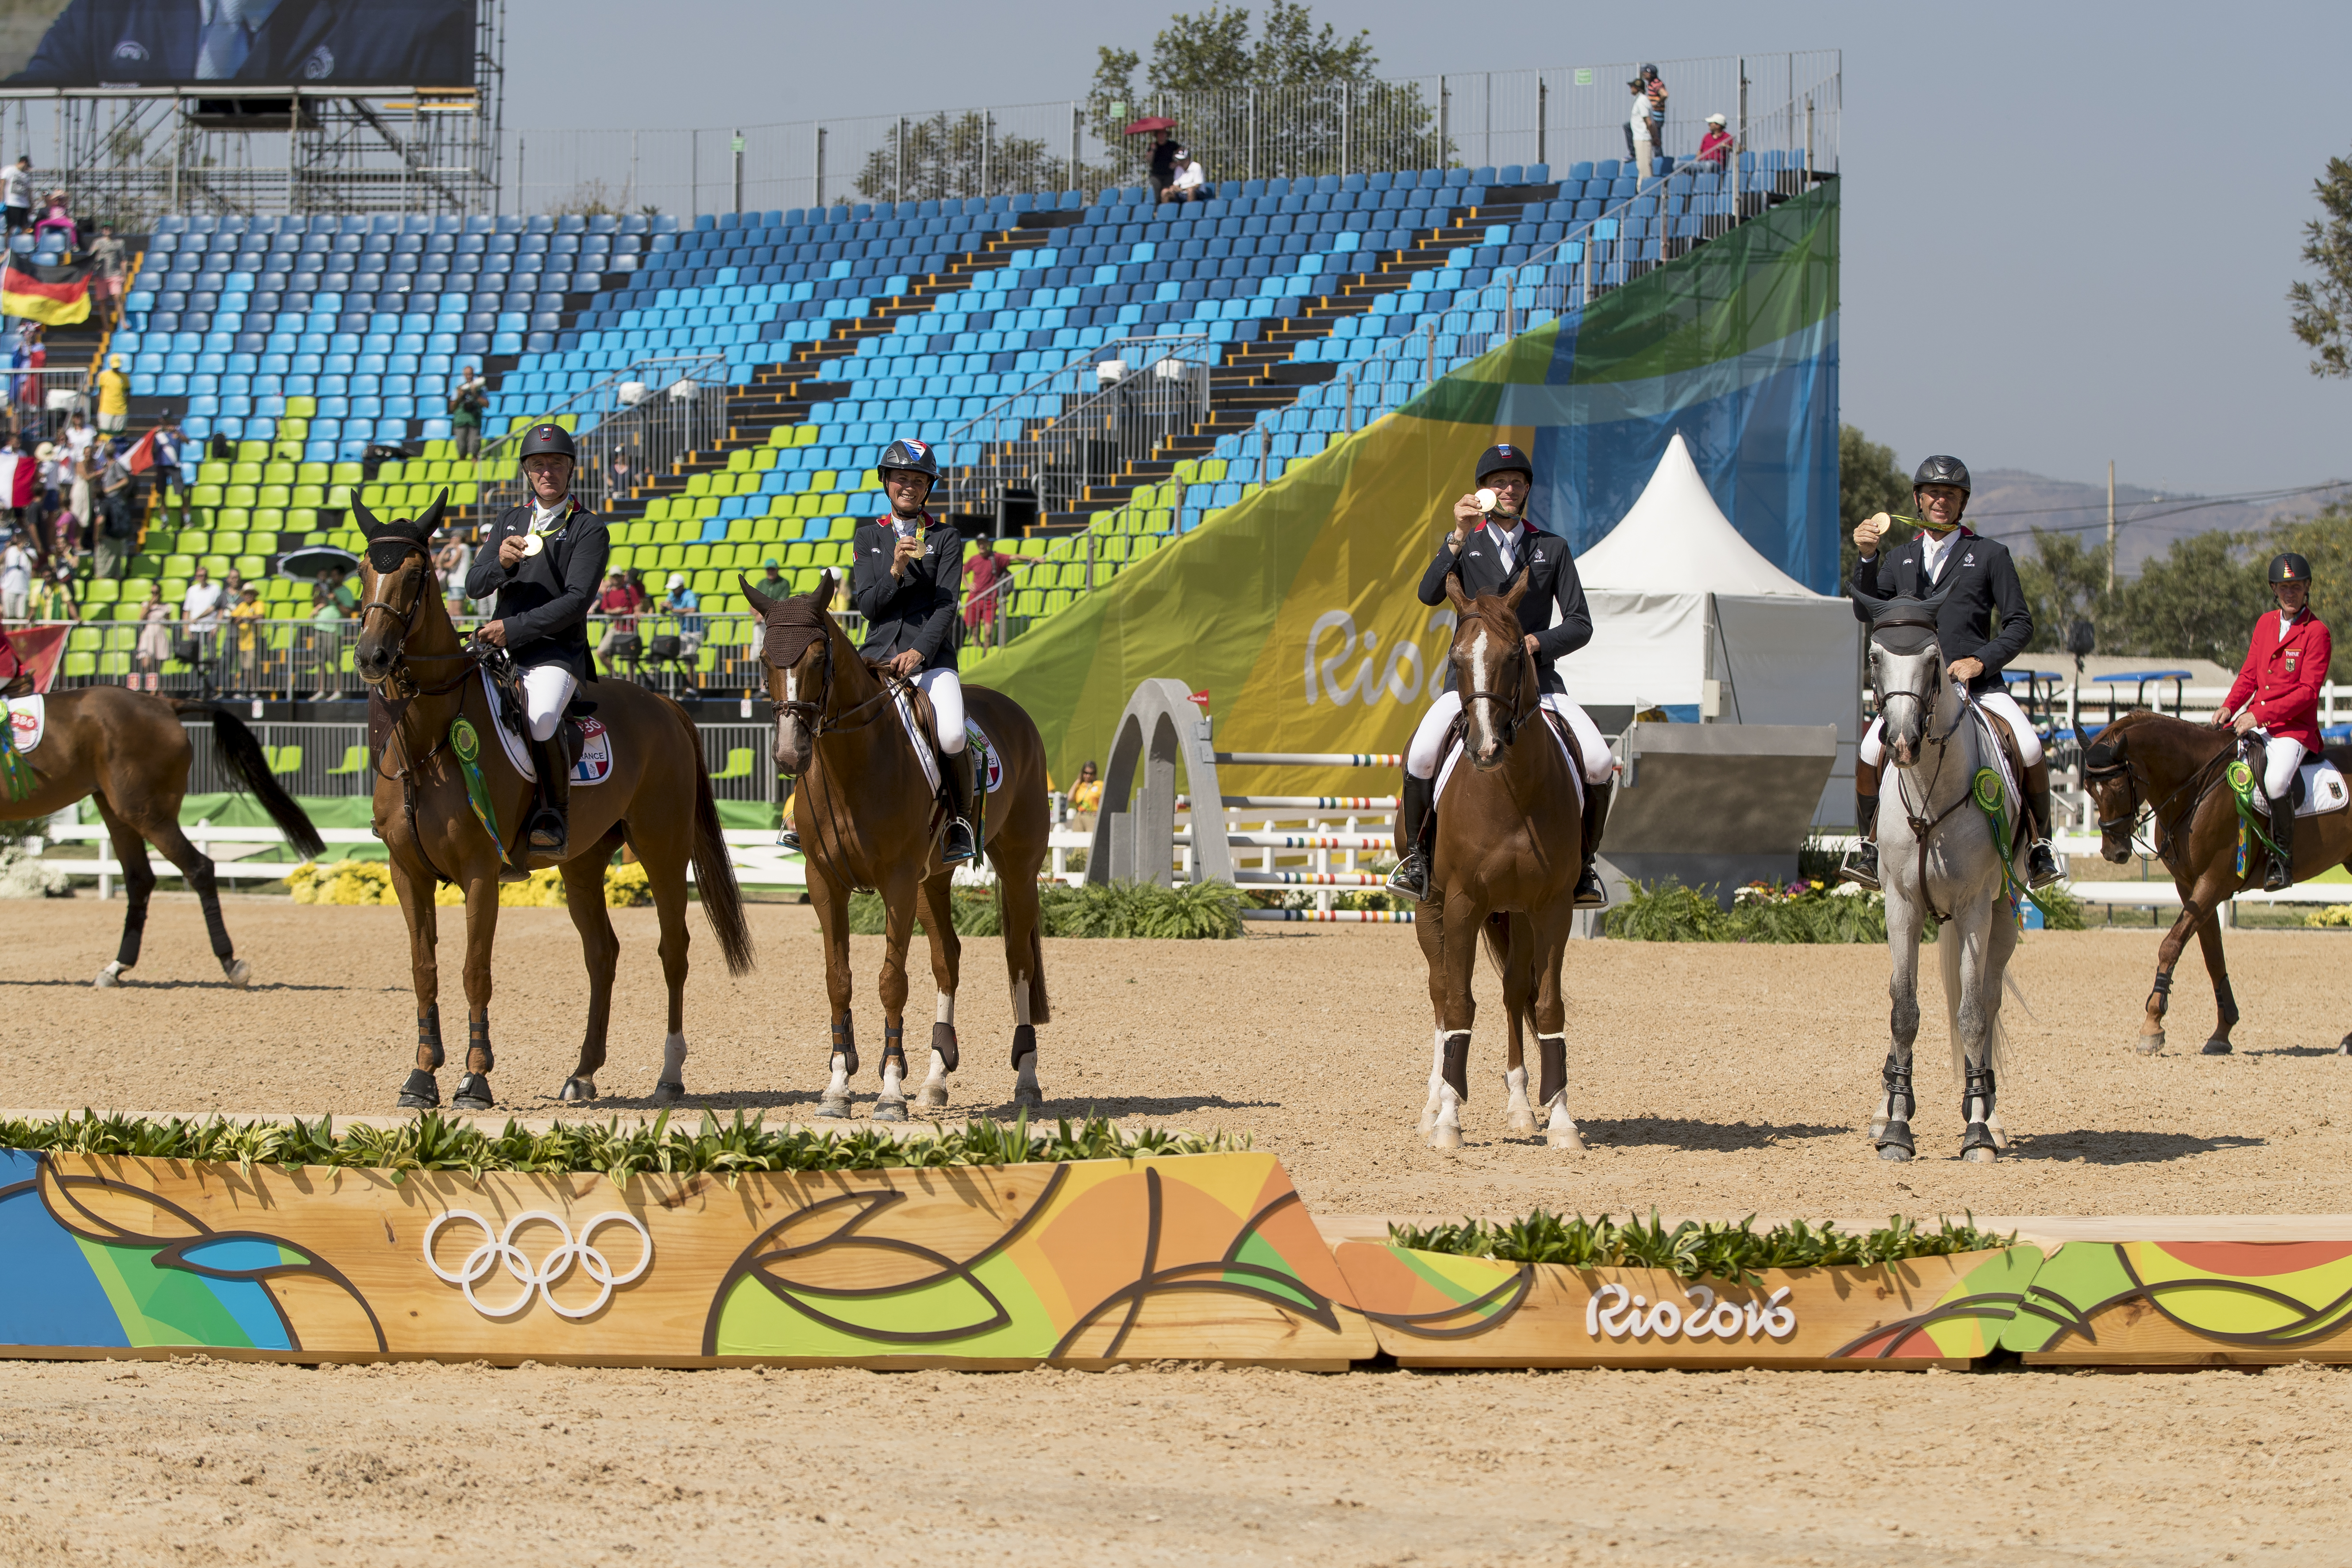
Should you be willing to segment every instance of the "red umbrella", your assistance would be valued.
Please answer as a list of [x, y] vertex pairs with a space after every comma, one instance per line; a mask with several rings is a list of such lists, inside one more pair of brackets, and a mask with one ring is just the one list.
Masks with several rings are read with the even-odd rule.
[[1138, 120], [1125, 127], [1122, 134], [1131, 136], [1161, 131], [1173, 130], [1176, 122], [1171, 118], [1154, 116]]

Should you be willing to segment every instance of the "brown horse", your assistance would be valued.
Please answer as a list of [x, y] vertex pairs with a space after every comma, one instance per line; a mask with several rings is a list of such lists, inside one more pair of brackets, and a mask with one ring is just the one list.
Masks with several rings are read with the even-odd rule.
[[1481, 931], [1503, 982], [1510, 1031], [1506, 1077], [1511, 1131], [1526, 1136], [1537, 1131], [1525, 1094], [1523, 1022], [1533, 1016], [1541, 1074], [1537, 1104], [1549, 1110], [1546, 1141], [1554, 1148], [1582, 1148], [1565, 1104], [1565, 1014], [1561, 973], [1583, 859], [1578, 768], [1571, 736], [1555, 734], [1543, 713], [1540, 675], [1515, 616], [1528, 583], [1523, 576], [1503, 595], [1467, 599], [1454, 576], [1445, 588], [1459, 617], [1449, 656], [1463, 704], [1465, 767], [1456, 766], [1437, 805], [1431, 896], [1416, 911], [1416, 933], [1424, 954], [1436, 1026], [1430, 1100], [1421, 1125], [1433, 1148], [1460, 1148], [1459, 1106], [1467, 1100], [1467, 1060], [1475, 1006], [1471, 985]]
[[[436, 1072], [445, 1059], [438, 1022], [436, 886], [446, 880], [464, 889], [467, 928], [464, 981], [469, 1011], [467, 1069], [452, 1101], [457, 1110], [489, 1110], [491, 962], [502, 869], [520, 847], [534, 786], [507, 761], [483, 687], [479, 657], [461, 645], [432, 572], [427, 542], [442, 517], [446, 492], [421, 519], [382, 522], [355, 502], [360, 527], [369, 542], [362, 568], [366, 597], [354, 667], [371, 688], [371, 738], [378, 734], [373, 822], [389, 852], [391, 877], [409, 929], [419, 1028], [415, 1065], [398, 1096], [402, 1108], [432, 1108], [440, 1103]], [[594, 1073], [604, 1065], [618, 942], [606, 910], [604, 874], [625, 844], [645, 868], [656, 907], [668, 999], [667, 1033], [654, 1100], [666, 1104], [683, 1098], [683, 1001], [688, 965], [687, 869], [690, 859], [704, 909], [732, 974], [751, 968], [751, 946], [695, 724], [679, 705], [640, 686], [614, 679], [582, 689], [613, 739], [612, 774], [598, 784], [571, 789], [569, 851], [559, 865], [571, 916], [582, 938], [590, 980], [588, 1024], [576, 1067], [557, 1092], [564, 1102], [595, 1099]], [[471, 803], [460, 748], [476, 751], [490, 830]]]
[[94, 799], [123, 871], [127, 909], [118, 956], [95, 977], [98, 987], [116, 986], [139, 960], [149, 903], [157, 880], [146, 850], [151, 842], [179, 870], [199, 900], [215, 957], [232, 986], [250, 984], [251, 965], [236, 957], [223, 920], [212, 862], [187, 840], [179, 823], [194, 748], [180, 716], [201, 715], [214, 723], [215, 746], [231, 773], [254, 795], [299, 853], [315, 858], [324, 851], [318, 833], [303, 810], [278, 784], [260, 745], [244, 723], [217, 704], [138, 693], [118, 687], [93, 687], [50, 695], [41, 744], [23, 756], [37, 782], [26, 799], [11, 801], [0, 795], [0, 819], [21, 821], [45, 817], [87, 796]]
[[[830, 1078], [816, 1114], [833, 1119], [849, 1114], [849, 1080], [858, 1067], [851, 1009], [848, 900], [854, 889], [878, 889], [886, 908], [886, 952], [878, 984], [885, 1022], [881, 1088], [872, 1113], [877, 1121], [906, 1120], [903, 1014], [908, 989], [905, 957], [919, 909], [929, 942], [938, 1001], [929, 1069], [919, 1100], [928, 1110], [948, 1104], [946, 1077], [960, 1062], [953, 1016], [961, 947], [951, 919], [951, 868], [938, 860], [934, 795], [889, 689], [866, 663], [827, 609], [837, 582], [829, 571], [814, 593], [771, 600], [742, 579], [742, 592], [765, 622], [764, 655], [777, 725], [774, 755], [781, 771], [799, 781], [791, 801], [803, 850], [809, 889], [824, 934], [832, 1021]], [[1050, 826], [1044, 746], [1033, 721], [1013, 700], [991, 689], [967, 687], [966, 710], [994, 747], [1003, 777], [995, 791], [978, 781], [971, 798], [983, 805], [981, 846], [994, 868], [1014, 1020], [1011, 1053], [1016, 1106], [1044, 1104], [1036, 1076], [1036, 1025], [1051, 1022], [1042, 963], [1037, 878], [1046, 854]]]
[[[2143, 818], [2150, 825], [2155, 849], [2173, 876], [2183, 907], [2159, 947], [2158, 970], [2133, 1048], [2148, 1056], [2161, 1051], [2174, 970], [2194, 931], [2215, 992], [2218, 1023], [2203, 1054], [2230, 1054], [2231, 1031], [2240, 1016], [2228, 978], [2218, 912], [2223, 901], [2243, 888], [2260, 885], [2271, 854], [2260, 836], [2250, 834], [2244, 871], [2237, 866], [2240, 816], [2226, 772], [2238, 749], [2234, 732], [2149, 711], [2133, 711], [2106, 726], [2094, 741], [2084, 736], [2085, 787], [2097, 815], [2103, 858], [2119, 865], [2133, 856], [2133, 836]], [[2336, 811], [2300, 822], [2294, 836], [2292, 869], [2297, 880], [2338, 864], [2352, 868], [2352, 812]], [[2330, 747], [2329, 759], [2352, 771], [2352, 753]], [[2339, 1053], [2352, 1056], [2352, 1033], [2339, 1042]]]

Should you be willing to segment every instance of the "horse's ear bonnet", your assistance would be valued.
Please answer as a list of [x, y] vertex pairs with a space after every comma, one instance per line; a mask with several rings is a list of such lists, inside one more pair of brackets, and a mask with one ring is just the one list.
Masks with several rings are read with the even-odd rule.
[[368, 542], [365, 554], [371, 566], [380, 574], [397, 571], [409, 554], [421, 548], [429, 552], [429, 540], [441, 517], [446, 491], [422, 518], [385, 521], [376, 518], [355, 495], [352, 505], [361, 531]]
[[788, 669], [796, 665], [812, 643], [826, 635], [828, 617], [814, 593], [793, 595], [773, 602], [765, 620], [763, 657], [773, 668]]

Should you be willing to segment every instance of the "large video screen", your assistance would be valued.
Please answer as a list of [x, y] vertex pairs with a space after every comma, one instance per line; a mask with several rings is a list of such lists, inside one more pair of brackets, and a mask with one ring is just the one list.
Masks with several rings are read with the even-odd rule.
[[389, 87], [474, 85], [477, 0], [0, 0], [0, 85], [16, 87], [204, 86]]

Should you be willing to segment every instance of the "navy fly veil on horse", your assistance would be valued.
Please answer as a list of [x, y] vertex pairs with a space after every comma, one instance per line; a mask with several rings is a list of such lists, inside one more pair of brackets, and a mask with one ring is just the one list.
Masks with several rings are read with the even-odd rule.
[[764, 619], [763, 656], [768, 664], [778, 669], [791, 669], [799, 660], [812, 643], [825, 635], [829, 616], [812, 595], [793, 595], [773, 601]]

